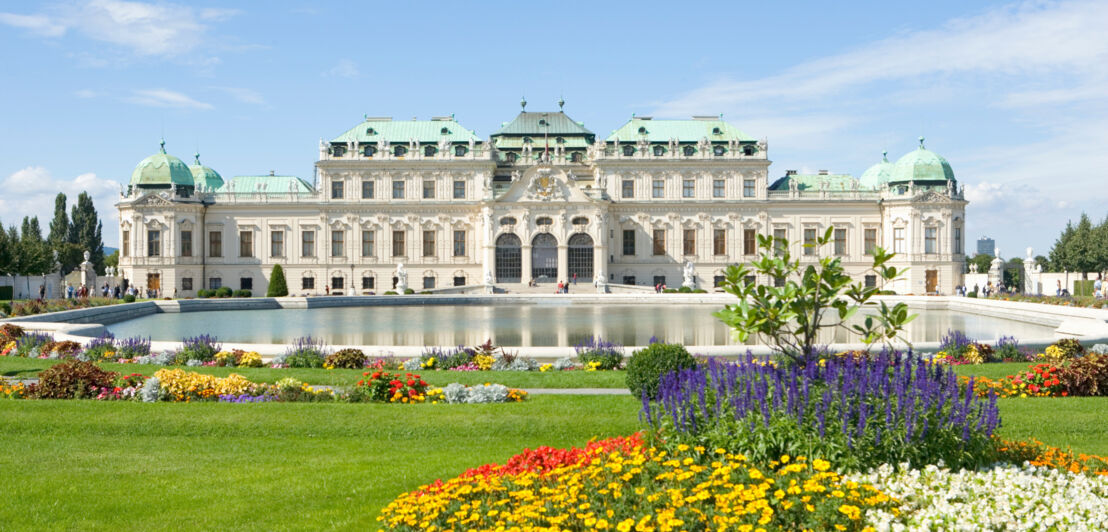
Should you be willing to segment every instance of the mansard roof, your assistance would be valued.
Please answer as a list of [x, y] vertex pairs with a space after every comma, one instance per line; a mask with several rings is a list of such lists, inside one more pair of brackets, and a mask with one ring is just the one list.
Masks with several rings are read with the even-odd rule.
[[556, 136], [586, 136], [590, 138], [589, 143], [595, 134], [584, 127], [583, 123], [575, 122], [562, 111], [554, 112], [530, 112], [522, 111], [511, 122], [504, 125], [491, 136], [496, 137], [505, 135], [541, 137], [546, 135], [552, 138]]
[[464, 127], [451, 116], [434, 118], [430, 120], [403, 120], [395, 121], [387, 117], [368, 117], [361, 123], [331, 141], [338, 143], [344, 143], [356, 140], [360, 143], [376, 143], [382, 140], [386, 140], [391, 143], [406, 143], [414, 139], [421, 143], [437, 143], [444, 137], [451, 143], [481, 142], [474, 132]]
[[855, 179], [849, 174], [797, 174], [789, 173], [775, 181], [769, 186], [769, 190], [790, 190], [789, 182], [796, 182], [798, 190], [819, 190], [821, 183], [827, 183], [829, 190], [850, 190], [854, 188]]
[[305, 194], [314, 193], [313, 187], [303, 179], [293, 176], [263, 175], [261, 176], [235, 176], [222, 187], [218, 192], [243, 194], [250, 193], [266, 193], [270, 194], [294, 192], [298, 194]]
[[744, 142], [755, 142], [755, 139], [747, 135], [718, 116], [704, 116], [686, 120], [682, 119], [654, 119], [650, 117], [634, 117], [607, 137], [607, 142], [614, 142], [617, 138], [622, 142], [633, 142], [644, 139], [650, 142], [664, 143], [676, 138], [679, 142], [699, 142], [703, 137], [713, 142], [727, 142], [733, 140]]

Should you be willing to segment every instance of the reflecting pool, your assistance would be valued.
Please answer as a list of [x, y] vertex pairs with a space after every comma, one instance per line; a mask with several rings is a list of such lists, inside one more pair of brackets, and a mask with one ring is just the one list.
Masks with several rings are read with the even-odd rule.
[[[156, 314], [106, 326], [116, 337], [149, 336], [156, 340], [173, 341], [203, 333], [214, 335], [223, 341], [249, 343], [288, 343], [300, 336], [323, 337], [328, 344], [389, 346], [474, 345], [491, 338], [495, 344], [506, 346], [572, 346], [593, 335], [626, 345], [646, 345], [651, 338], [688, 345], [735, 345], [728, 329], [712, 314], [720, 305], [490, 305], [389, 306], [267, 310], [221, 311]], [[938, 341], [948, 329], [963, 330], [970, 338], [990, 342], [1006, 335], [1028, 338], [1043, 338], [1052, 336], [1052, 327], [1018, 321], [942, 310], [915, 310], [920, 314], [908, 327], [907, 336], [911, 342]], [[822, 343], [844, 343], [858, 341], [845, 330], [827, 331]]]

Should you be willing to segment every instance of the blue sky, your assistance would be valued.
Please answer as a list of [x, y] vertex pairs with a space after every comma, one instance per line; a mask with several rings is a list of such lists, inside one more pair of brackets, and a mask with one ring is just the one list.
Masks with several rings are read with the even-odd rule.
[[636, 113], [660, 118], [719, 113], [753, 137], [768, 138], [772, 178], [792, 169], [860, 174], [887, 149], [892, 160], [914, 148], [917, 136], [950, 161], [971, 202], [967, 215], [969, 240], [992, 235], [1004, 256], [1022, 256], [1027, 245], [1044, 254], [1066, 222], [1084, 210], [1097, 220], [1108, 214], [1108, 2], [891, 2], [853, 3], [702, 2], [686, 5], [647, 2], [359, 3], [282, 2], [278, 3], [70, 1], [6, 3], [0, 12], [0, 220], [9, 225], [28, 213], [49, 220], [56, 191], [92, 193], [105, 223], [107, 245], [118, 242], [114, 199], [136, 163], [156, 150], [164, 133], [168, 151], [189, 162], [198, 148], [203, 162], [227, 177], [273, 171], [311, 178], [319, 138], [335, 137], [368, 115], [405, 118], [452, 114], [484, 138], [516, 114], [523, 94], [530, 110], [553, 109], [564, 94], [567, 114], [604, 136]]

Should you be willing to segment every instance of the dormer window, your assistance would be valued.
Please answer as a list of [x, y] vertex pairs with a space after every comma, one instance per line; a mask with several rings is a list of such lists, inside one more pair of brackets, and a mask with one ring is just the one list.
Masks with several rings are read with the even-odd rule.
[[718, 127], [714, 127], [712, 131], [712, 134], [715, 135], [721, 135], [722, 133], [720, 128]]
[[583, 160], [583, 154], [580, 152], [573, 152], [571, 155], [571, 162], [576, 163], [581, 163]]
[[338, 145], [334, 145], [336, 146], [332, 146], [331, 152], [333, 156], [337, 157], [341, 157], [345, 154], [346, 150], [345, 146]]
[[541, 227], [544, 226], [551, 226], [553, 222], [551, 218], [543, 216], [545, 217], [540, 217], [536, 219], [536, 225]]
[[363, 152], [366, 157], [373, 157], [377, 151], [376, 147], [371, 145], [367, 145], [366, 147], [365, 145]]
[[440, 134], [445, 135], [449, 134], [450, 132], [448, 128], [444, 127], [440, 129]]
[[526, 144], [530, 144], [532, 143], [532, 139], [529, 137], [525, 137], [524, 136], [523, 141]]
[[624, 145], [622, 148], [622, 152], [624, 156], [631, 156], [633, 155], [635, 150], [634, 146], [630, 145]]
[[517, 160], [517, 154], [513, 152], [514, 153], [508, 153], [506, 156], [506, 161], [509, 163], [515, 163]]
[[424, 147], [423, 153], [425, 157], [430, 157], [434, 156], [437, 150], [435, 146], [434, 146], [429, 145]]
[[647, 134], [647, 131], [645, 127], [639, 127], [638, 129], [638, 133], [643, 135]]
[[376, 132], [374, 128], [367, 128], [366, 133], [366, 135], [371, 136], [376, 135]]
[[716, 156], [720, 156], [724, 155], [725, 151], [725, 147], [721, 146], [718, 145], [713, 147], [713, 154]]
[[407, 151], [407, 147], [400, 145], [394, 146], [394, 151], [393, 155], [397, 157], [401, 157], [406, 155]]
[[456, 145], [454, 148], [454, 155], [460, 157], [466, 155], [467, 151], [467, 147], [463, 145]]
[[695, 149], [692, 145], [688, 145], [683, 147], [683, 154], [686, 156], [693, 156], [695, 153]]
[[663, 156], [665, 152], [665, 148], [663, 146], [659, 145], [655, 145], [653, 148], [653, 152], [654, 156]]
[[747, 145], [743, 147], [743, 154], [747, 156], [752, 156], [755, 154], [756, 148], [753, 146]]
[[564, 138], [560, 137], [557, 137], [556, 139], [556, 143], [559, 144], [564, 144]]
[[544, 119], [540, 119], [538, 123], [538, 125], [543, 126], [547, 126], [548, 124], [548, 122]]

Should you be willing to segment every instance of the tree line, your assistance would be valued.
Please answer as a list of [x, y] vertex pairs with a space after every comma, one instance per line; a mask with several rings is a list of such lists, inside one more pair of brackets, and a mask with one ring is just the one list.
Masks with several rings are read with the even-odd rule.
[[1059, 272], [1065, 271], [1086, 273], [1091, 272], [1102, 272], [1108, 270], [1108, 218], [1103, 219], [1099, 224], [1093, 225], [1087, 214], [1083, 212], [1076, 226], [1069, 220], [1049, 252], [1048, 265], [1050, 271]]
[[104, 274], [106, 260], [102, 238], [102, 226], [90, 195], [83, 191], [67, 215], [67, 196], [60, 192], [55, 199], [55, 211], [49, 227], [49, 233], [44, 239], [38, 217], [24, 217], [18, 231], [14, 224], [5, 229], [0, 221], [0, 274], [29, 276], [47, 274], [59, 270], [64, 275], [74, 270], [83, 260], [84, 250], [90, 253], [89, 259], [98, 274]]

